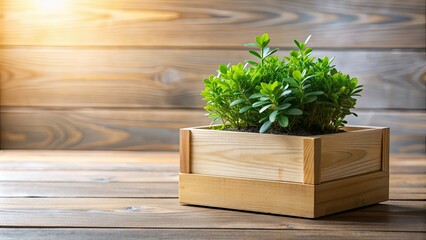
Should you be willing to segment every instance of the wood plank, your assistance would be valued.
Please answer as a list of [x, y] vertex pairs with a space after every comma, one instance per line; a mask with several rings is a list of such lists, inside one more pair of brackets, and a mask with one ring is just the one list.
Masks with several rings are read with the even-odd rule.
[[419, 232], [383, 232], [361, 231], [339, 231], [317, 230], [260, 230], [256, 229], [240, 230], [234, 229], [230, 230], [218, 229], [104, 229], [66, 228], [53, 228], [49, 229], [43, 228], [0, 228], [0, 240], [14, 240], [21, 239], [44, 240], [58, 240], [56, 239], [69, 240], [81, 239], [90, 240], [114, 240], [118, 239], [135, 240], [144, 239], [148, 240], [161, 239], [166, 239], [185, 240], [190, 239], [211, 240], [232, 239], [253, 240], [258, 239], [281, 240], [290, 240], [298, 238], [308, 240], [354, 240], [358, 239], [381, 240], [399, 240], [403, 239], [418, 240], [424, 240], [425, 233]]
[[166, 111], [135, 109], [86, 109], [62, 110], [17, 109], [2, 109], [1, 113], [2, 119], [2, 149], [49, 149], [98, 150], [102, 149], [113, 150], [178, 150], [179, 128], [204, 124], [211, 121], [204, 116], [204, 111], [180, 110], [170, 110]]
[[174, 172], [178, 173], [179, 169], [178, 167], [179, 155], [177, 152], [155, 151], [98, 151], [91, 150], [89, 151], [59, 150], [0, 150], [0, 169], [5, 170], [34, 170], [38, 171], [43, 170], [90, 171], [125, 171], [154, 172]]
[[260, 212], [312, 218], [314, 217], [314, 185], [307, 185], [274, 181], [262, 181], [239, 178], [227, 178], [194, 174], [179, 173], [179, 202], [181, 203], [241, 210]]
[[108, 197], [120, 198], [133, 197], [146, 197], [150, 198], [157, 197], [177, 197], [178, 187], [177, 182], [138, 182], [134, 183], [112, 182], [0, 182], [0, 197], [51, 197], [55, 198], [60, 197], [74, 198], [81, 197], [95, 197], [99, 198]]
[[326, 135], [321, 136], [321, 151], [320, 170], [321, 182], [368, 173], [380, 171], [382, 167], [382, 151], [383, 129], [369, 129], [365, 130]]
[[[56, 47], [42, 48], [17, 47], [19, 48], [0, 48], [0, 77], [1, 106], [83, 107], [132, 107], [177, 108], [201, 108], [205, 105], [199, 93], [204, 88], [202, 79], [215, 72], [219, 64], [241, 62], [250, 57], [246, 50], [207, 50], [191, 49], [189, 55], [187, 50], [126, 48], [110, 48], [106, 49], [86, 48], [60, 48]], [[425, 109], [425, 56], [424, 52], [414, 51], [332, 51], [319, 50], [312, 53], [317, 56], [335, 56], [334, 63], [340, 71], [356, 76], [365, 87], [357, 106], [360, 108]], [[287, 54], [288, 50], [282, 50], [280, 55]]]
[[[203, 110], [174, 110], [162, 111], [135, 109], [63, 109], [5, 108], [0, 108], [2, 119], [1, 123], [2, 133], [2, 149], [93, 149], [120, 150], [153, 150], [160, 149], [177, 150], [179, 139], [178, 128], [205, 125], [211, 122], [205, 115]], [[392, 154], [399, 153], [414, 153], [423, 156], [426, 151], [425, 141], [426, 131], [426, 114], [421, 111], [410, 112], [404, 111], [373, 111], [357, 110], [359, 117], [348, 117], [349, 124], [359, 125], [382, 126], [391, 128], [391, 143], [390, 150]]]
[[420, 200], [426, 200], [426, 174], [394, 174], [390, 173], [390, 199], [409, 200], [413, 199]]
[[0, 182], [61, 182], [65, 183], [70, 182], [82, 182], [99, 183], [124, 182], [137, 184], [143, 182], [178, 182], [178, 172], [174, 170], [156, 171], [142, 171], [138, 170], [132, 171], [116, 171], [82, 170], [75, 171], [65, 170], [47, 170], [0, 170]]
[[52, 198], [48, 199], [38, 198], [0, 198], [1, 213], [0, 226], [31, 227], [43, 226], [48, 227], [87, 227], [142, 228], [193, 228], [244, 229], [252, 228], [261, 229], [284, 229], [295, 230], [299, 229], [322, 230], [326, 229], [331, 232], [335, 230], [346, 231], [424, 231], [424, 226], [426, 222], [426, 203], [422, 201], [391, 201], [330, 216], [314, 221], [307, 219], [296, 218], [265, 214], [256, 214], [248, 212], [236, 211], [190, 206], [180, 206], [177, 199], [135, 199], [129, 198], [125, 199], [97, 198]]
[[249, 178], [296, 182], [303, 182], [303, 138], [295, 136], [266, 134], [246, 133], [227, 131], [219, 131], [199, 129], [191, 129], [191, 164], [190, 162], [191, 173], [218, 176], [223, 176], [243, 178]]
[[236, 0], [232, 1], [220, 0], [214, 2], [193, 0], [181, 1], [152, 0], [148, 1], [130, 0], [116, 1], [112, 0], [98, 1], [72, 0], [49, 6], [36, 2], [30, 4], [25, 0], [3, 0], [1, 7], [3, 17], [0, 26], [2, 32], [1, 45], [39, 45], [130, 46], [186, 46], [209, 47], [240, 46], [257, 34], [261, 34], [260, 29], [271, 34], [274, 38], [274, 45], [289, 46], [294, 38], [304, 40], [308, 35], [313, 34], [312, 45], [319, 47], [332, 47], [415, 48], [425, 48], [424, 16], [425, 2], [420, 0], [413, 0], [401, 2], [397, 0], [385, 1], [370, 1], [364, 0], [337, 2], [329, 0], [314, 5], [311, 1], [280, 1], [276, 0], [264, 2]]
[[358, 207], [365, 206], [389, 200], [389, 175], [385, 172], [377, 172], [348, 178], [336, 180], [318, 185], [315, 185], [315, 217], [322, 216]]

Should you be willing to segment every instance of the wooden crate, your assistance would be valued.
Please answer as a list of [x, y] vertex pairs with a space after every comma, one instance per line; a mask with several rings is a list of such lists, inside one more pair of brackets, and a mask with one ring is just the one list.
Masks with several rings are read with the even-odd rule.
[[212, 130], [208, 127], [180, 129], [180, 155], [181, 159], [179, 185], [179, 199], [181, 203], [296, 216], [314, 218], [388, 200], [389, 192], [389, 128], [352, 126], [347, 126], [344, 133], [312, 136], [297, 136], [221, 131]]

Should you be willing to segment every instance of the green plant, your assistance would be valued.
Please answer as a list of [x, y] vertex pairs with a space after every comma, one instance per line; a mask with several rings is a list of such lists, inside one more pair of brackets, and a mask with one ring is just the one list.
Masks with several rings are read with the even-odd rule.
[[267, 132], [290, 133], [302, 133], [309, 134], [338, 132], [346, 122], [344, 118], [349, 114], [357, 115], [350, 110], [356, 106], [356, 98], [362, 90], [362, 85], [358, 85], [358, 80], [340, 72], [332, 64], [333, 59], [327, 57], [317, 58], [311, 56], [312, 48], [307, 48], [306, 45], [310, 37], [303, 43], [295, 41], [298, 50], [292, 50], [289, 55], [281, 59], [273, 54], [277, 52], [277, 48], [271, 50], [268, 46], [270, 39], [267, 33], [257, 37], [255, 43], [245, 44], [249, 47], [257, 47], [259, 51], [249, 50], [249, 53], [256, 57], [258, 61], [247, 60], [245, 64], [241, 63], [229, 66], [220, 65], [217, 75], [204, 80], [205, 88], [201, 94], [206, 102], [205, 108], [214, 122], [222, 120], [224, 128], [239, 130], [255, 129], [262, 133]]

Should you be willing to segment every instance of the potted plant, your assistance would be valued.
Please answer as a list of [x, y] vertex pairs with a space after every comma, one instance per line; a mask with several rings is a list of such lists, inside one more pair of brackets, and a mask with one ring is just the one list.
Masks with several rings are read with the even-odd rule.
[[355, 106], [357, 97], [362, 89], [362, 85], [358, 85], [358, 80], [338, 71], [332, 64], [333, 59], [328, 57], [316, 58], [311, 56], [312, 49], [306, 46], [309, 38], [303, 43], [295, 41], [298, 50], [291, 50], [289, 56], [282, 58], [274, 55], [278, 50], [267, 47], [270, 41], [268, 34], [256, 37], [256, 42], [245, 45], [259, 48], [248, 52], [258, 59], [228, 66], [220, 65], [217, 75], [204, 80], [205, 88], [201, 94], [207, 102], [205, 109], [214, 122], [221, 120], [223, 124], [181, 129], [180, 134], [180, 149], [181, 163], [179, 185], [179, 198], [181, 203], [287, 215], [314, 218], [387, 200], [389, 195], [389, 176], [388, 172], [389, 146], [389, 129], [380, 127], [346, 126], [345, 115], [356, 114], [351, 111]]

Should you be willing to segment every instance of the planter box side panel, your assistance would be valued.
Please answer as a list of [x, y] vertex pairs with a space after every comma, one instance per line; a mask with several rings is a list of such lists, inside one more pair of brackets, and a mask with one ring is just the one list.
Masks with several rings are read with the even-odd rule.
[[377, 172], [336, 180], [318, 185], [315, 185], [315, 217], [318, 217], [369, 205], [389, 200], [389, 174], [381, 171]]
[[314, 186], [296, 183], [277, 182], [271, 181], [208, 176], [195, 174], [185, 174], [181, 173], [179, 177], [179, 199], [181, 203], [206, 206], [227, 208], [232, 209], [279, 214], [303, 217], [314, 218]]
[[220, 176], [270, 180], [294, 182], [303, 182], [303, 137], [279, 135], [235, 132], [198, 129], [191, 129], [191, 156], [190, 165], [191, 173]]
[[326, 135], [321, 136], [320, 178], [320, 182], [324, 182], [352, 176], [379, 171], [382, 169], [382, 153], [383, 129], [366, 129], [368, 130], [352, 131], [343, 133]]

